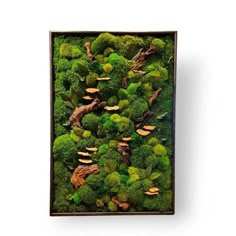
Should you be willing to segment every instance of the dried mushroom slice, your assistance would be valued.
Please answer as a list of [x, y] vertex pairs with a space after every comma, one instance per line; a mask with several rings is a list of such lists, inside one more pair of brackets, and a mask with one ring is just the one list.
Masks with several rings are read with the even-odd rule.
[[107, 81], [111, 79], [109, 77], [105, 77], [103, 78], [98, 78], [95, 80], [100, 81]]
[[82, 99], [87, 100], [93, 100], [94, 98], [88, 95], [82, 97], [84, 98]]
[[113, 106], [105, 106], [104, 109], [108, 111], [112, 111], [119, 110], [119, 106], [117, 105]]
[[126, 141], [130, 141], [131, 139], [131, 137], [123, 137], [122, 140], [126, 142]]
[[150, 195], [150, 196], [154, 195], [158, 195], [160, 193], [156, 192], [150, 192], [149, 191], [145, 192], [146, 195]]
[[139, 129], [135, 131], [137, 132], [137, 133], [142, 136], [146, 136], [150, 134], [150, 131], [148, 131], [141, 129]]
[[91, 93], [95, 93], [101, 91], [97, 88], [86, 88], [86, 92]]
[[159, 190], [159, 188], [155, 187], [151, 187], [153, 188], [149, 188], [149, 192], [153, 192], [152, 193], [160, 191]]
[[95, 152], [97, 151], [97, 148], [95, 147], [86, 147], [87, 152], [88, 151]]
[[78, 152], [79, 155], [88, 157], [92, 156], [87, 152]]
[[155, 126], [149, 125], [145, 125], [143, 128], [146, 130], [151, 131], [152, 131], [157, 127]]
[[118, 146], [124, 147], [128, 147], [129, 145], [125, 142], [120, 142], [119, 141]]
[[92, 160], [88, 159], [78, 159], [79, 161], [80, 162], [84, 164], [89, 164], [93, 162]]

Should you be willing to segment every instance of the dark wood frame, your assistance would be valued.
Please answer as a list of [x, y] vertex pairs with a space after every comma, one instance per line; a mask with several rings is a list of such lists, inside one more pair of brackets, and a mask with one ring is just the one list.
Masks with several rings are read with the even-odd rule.
[[[104, 31], [49, 31], [50, 41], [50, 216], [87, 216], [110, 215], [175, 215], [175, 122], [176, 92], [176, 77], [177, 55], [177, 31], [156, 31], [134, 32], [126, 32]], [[173, 133], [173, 144], [172, 169], [173, 203], [173, 211], [158, 212], [158, 211], [133, 212], [75, 212], [71, 212], [59, 213], [53, 212], [53, 186], [54, 188], [53, 179], [54, 179], [53, 172], [54, 174], [53, 165], [53, 159], [52, 150], [54, 138], [54, 121], [53, 117], [54, 109], [54, 77], [53, 54], [53, 40], [55, 36], [62, 35], [71, 35], [76, 36], [81, 35], [86, 36], [97, 35], [103, 32], [109, 32], [113, 34], [123, 35], [126, 34], [145, 35], [162, 36], [166, 36], [170, 35], [174, 37], [174, 71], [173, 84], [174, 88], [173, 97], [173, 121], [172, 125]]]

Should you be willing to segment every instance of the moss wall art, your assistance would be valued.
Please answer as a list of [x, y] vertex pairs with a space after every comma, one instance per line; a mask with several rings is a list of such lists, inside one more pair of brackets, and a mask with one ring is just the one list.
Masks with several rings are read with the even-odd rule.
[[53, 33], [52, 42], [52, 151], [51, 168], [52, 172], [51, 187], [51, 215], [92, 213], [97, 214], [134, 214], [142, 213], [173, 214], [174, 210], [174, 133], [175, 45], [175, 33], [153, 33], [80, 33], [75, 34], [64, 33]]

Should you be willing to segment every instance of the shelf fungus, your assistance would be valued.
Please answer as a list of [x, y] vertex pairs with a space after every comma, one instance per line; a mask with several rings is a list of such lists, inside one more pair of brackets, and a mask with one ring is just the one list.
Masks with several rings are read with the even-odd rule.
[[151, 131], [152, 131], [157, 127], [155, 126], [149, 125], [145, 125], [143, 128], [146, 130]]
[[78, 159], [78, 161], [84, 164], [90, 164], [94, 162], [90, 159]]
[[88, 157], [92, 156], [87, 152], [77, 152], [78, 154], [82, 156]]
[[74, 171], [71, 178], [71, 182], [75, 187], [76, 189], [80, 186], [84, 184], [85, 184], [85, 177], [91, 174], [94, 174], [99, 173], [100, 170], [98, 165], [97, 164], [93, 164], [88, 166], [86, 165], [79, 165]]
[[158, 195], [160, 193], [156, 192], [150, 192], [149, 191], [145, 192], [146, 195], [150, 195], [150, 196], [154, 195]]
[[92, 93], [96, 93], [100, 91], [98, 88], [86, 88], [86, 92], [94, 94]]
[[124, 147], [128, 147], [129, 145], [125, 142], [120, 142], [119, 141], [118, 146]]
[[83, 96], [83, 99], [86, 100], [93, 100], [95, 98], [88, 95], [85, 96]]
[[126, 142], [126, 141], [130, 141], [131, 139], [131, 137], [123, 137], [122, 140]]
[[121, 202], [114, 197], [112, 197], [112, 201], [120, 207], [123, 208], [121, 209], [125, 211], [129, 209], [130, 205], [128, 202]]
[[147, 195], [151, 195], [150, 196], [154, 195], [158, 195], [159, 193], [159, 188], [155, 187], [150, 187], [152, 188], [148, 188], [150, 189], [144, 193]]
[[95, 152], [97, 151], [97, 148], [95, 147], [86, 147], [87, 152], [88, 151]]
[[102, 78], [98, 78], [95, 80], [100, 81], [106, 81], [110, 80], [110, 77], [104, 77]]
[[117, 105], [113, 106], [105, 106], [104, 109], [108, 111], [112, 111], [119, 110], [119, 106]]
[[155, 187], [151, 187], [150, 189], [149, 187], [149, 192], [153, 192], [151, 193], [155, 192], [158, 192], [159, 190], [159, 188]]
[[141, 129], [137, 129], [136, 131], [139, 135], [144, 136], [146, 136], [150, 134], [150, 131], [145, 130]]

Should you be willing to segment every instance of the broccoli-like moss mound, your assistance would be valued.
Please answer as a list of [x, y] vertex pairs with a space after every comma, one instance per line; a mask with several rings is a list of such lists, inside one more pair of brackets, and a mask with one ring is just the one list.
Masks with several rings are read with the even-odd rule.
[[54, 213], [89, 212], [150, 212], [173, 212], [173, 124], [174, 66], [174, 39], [172, 35], [168, 35], [124, 34], [114, 34], [106, 32], [97, 35], [82, 35], [78, 36], [65, 34], [55, 35], [53, 43], [53, 73], [54, 77], [53, 86], [53, 130], [54, 138], [52, 146], [53, 166], [53, 201], [52, 208]]

